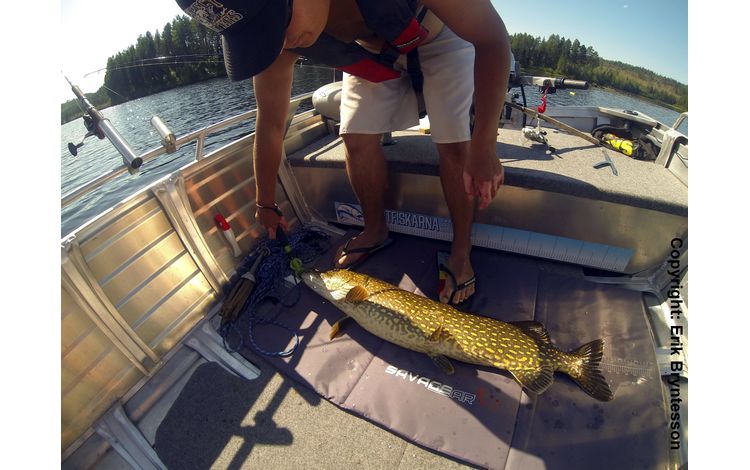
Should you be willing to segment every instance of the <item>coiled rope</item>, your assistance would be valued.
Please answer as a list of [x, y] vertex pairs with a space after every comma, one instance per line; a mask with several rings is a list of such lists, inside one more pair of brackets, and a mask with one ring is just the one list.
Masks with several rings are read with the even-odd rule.
[[[293, 329], [277, 319], [282, 310], [276, 308], [276, 312], [264, 318], [258, 311], [258, 306], [267, 300], [275, 304], [280, 303], [282, 307], [292, 307], [299, 301], [301, 294], [301, 279], [298, 272], [292, 269], [292, 257], [299, 258], [303, 266], [307, 266], [330, 248], [330, 236], [318, 229], [303, 226], [288, 235], [288, 242], [291, 247], [290, 253], [279, 240], [271, 240], [266, 237], [258, 241], [257, 246], [240, 264], [237, 269], [237, 279], [228, 286], [227, 292], [233, 294], [224, 301], [230, 303], [227, 308], [236, 309], [240, 302], [245, 302], [238, 317], [222, 324], [219, 330], [226, 350], [232, 352], [238, 351], [247, 343], [255, 352], [268, 356], [279, 356], [284, 357], [292, 355], [299, 344], [299, 337]], [[269, 351], [259, 346], [255, 337], [258, 326], [273, 326], [290, 332], [294, 339], [294, 343], [289, 349], [281, 351]], [[247, 283], [247, 289], [240, 285], [235, 289], [236, 282], [242, 282], [242, 276], [249, 271], [257, 259], [265, 254], [264, 258], [260, 263], [255, 273], [256, 282], [252, 291], [248, 294], [248, 290], [253, 288], [251, 283]], [[294, 281], [294, 287], [286, 293], [287, 298], [291, 297], [291, 301], [282, 302], [280, 297], [283, 293], [284, 279], [291, 275]], [[239, 325], [247, 321], [246, 336]]]

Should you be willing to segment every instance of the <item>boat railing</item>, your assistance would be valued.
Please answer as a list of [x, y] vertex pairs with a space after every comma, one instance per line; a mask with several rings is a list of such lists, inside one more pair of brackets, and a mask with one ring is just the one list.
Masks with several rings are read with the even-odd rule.
[[[196, 147], [194, 157], [195, 161], [201, 160], [204, 156], [205, 143], [208, 136], [220, 130], [240, 122], [255, 118], [257, 114], [257, 108], [234, 116], [196, 130], [177, 138], [175, 142], [176, 150], [189, 143], [196, 142]], [[130, 167], [124, 165], [109, 171], [71, 191], [61, 198], [61, 208], [65, 208], [72, 203], [126, 172], [132, 172]], [[147, 151], [138, 157], [143, 164], [164, 154], [169, 153], [168, 146], [162, 143], [162, 145]], [[290, 101], [288, 125], [296, 110], [303, 101], [313, 98], [313, 91], [292, 97]], [[116, 150], [120, 151], [120, 147], [115, 145]]]
[[688, 112], [682, 112], [678, 117], [674, 124], [672, 125], [672, 129], [673, 129], [677, 130], [682, 123], [688, 118]]

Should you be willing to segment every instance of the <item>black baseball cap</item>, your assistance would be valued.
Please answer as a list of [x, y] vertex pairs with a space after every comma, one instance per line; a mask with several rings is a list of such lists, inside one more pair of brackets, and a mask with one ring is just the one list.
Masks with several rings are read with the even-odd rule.
[[278, 57], [283, 45], [285, 33], [291, 17], [290, 0], [177, 0], [178, 5], [191, 17], [208, 28], [221, 34], [225, 67], [230, 80], [237, 81], [247, 79], [263, 71]]

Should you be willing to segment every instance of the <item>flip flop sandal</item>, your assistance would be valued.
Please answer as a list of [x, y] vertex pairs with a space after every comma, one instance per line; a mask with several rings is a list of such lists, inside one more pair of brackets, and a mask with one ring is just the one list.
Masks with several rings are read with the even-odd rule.
[[454, 301], [456, 294], [462, 290], [476, 283], [476, 277], [473, 277], [464, 282], [459, 284], [455, 276], [450, 269], [446, 266], [449, 255], [448, 252], [441, 251], [437, 253], [437, 257], [439, 273], [438, 298], [440, 297], [440, 293], [444, 290], [448, 277], [450, 278], [453, 284], [454, 288], [448, 300], [448, 304], [456, 308], [462, 308], [468, 306], [470, 302], [474, 299], [475, 295], [473, 295], [466, 299], [456, 304]]
[[[390, 238], [386, 238], [381, 244], [365, 247], [355, 248], [349, 249], [349, 245], [354, 236], [347, 241], [342, 250], [339, 258], [352, 254], [362, 253], [362, 255], [355, 261], [345, 266], [339, 265], [338, 264], [337, 269], [355, 269], [360, 266], [375, 253], [389, 246], [394, 241]], [[333, 264], [337, 265], [337, 263]]]

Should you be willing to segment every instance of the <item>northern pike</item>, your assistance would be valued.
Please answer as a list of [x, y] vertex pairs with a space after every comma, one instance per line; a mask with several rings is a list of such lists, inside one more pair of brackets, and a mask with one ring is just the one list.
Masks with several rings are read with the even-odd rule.
[[535, 394], [541, 394], [552, 384], [554, 371], [559, 371], [568, 375], [588, 394], [598, 400], [608, 401], [613, 399], [613, 395], [599, 368], [603, 353], [603, 340], [599, 339], [586, 344], [570, 352], [563, 352], [552, 344], [548, 333], [541, 323], [530, 321], [508, 323], [480, 315], [465, 313], [450, 306], [402, 289], [367, 275], [347, 270], [334, 269], [326, 272], [308, 271], [302, 274], [303, 280], [311, 289], [337, 306], [346, 315], [333, 325], [330, 337], [334, 338], [338, 333], [341, 321], [350, 317], [366, 330], [382, 339], [411, 350], [428, 354], [445, 373], [454, 373], [449, 358], [468, 363], [507, 370], [524, 389]]

